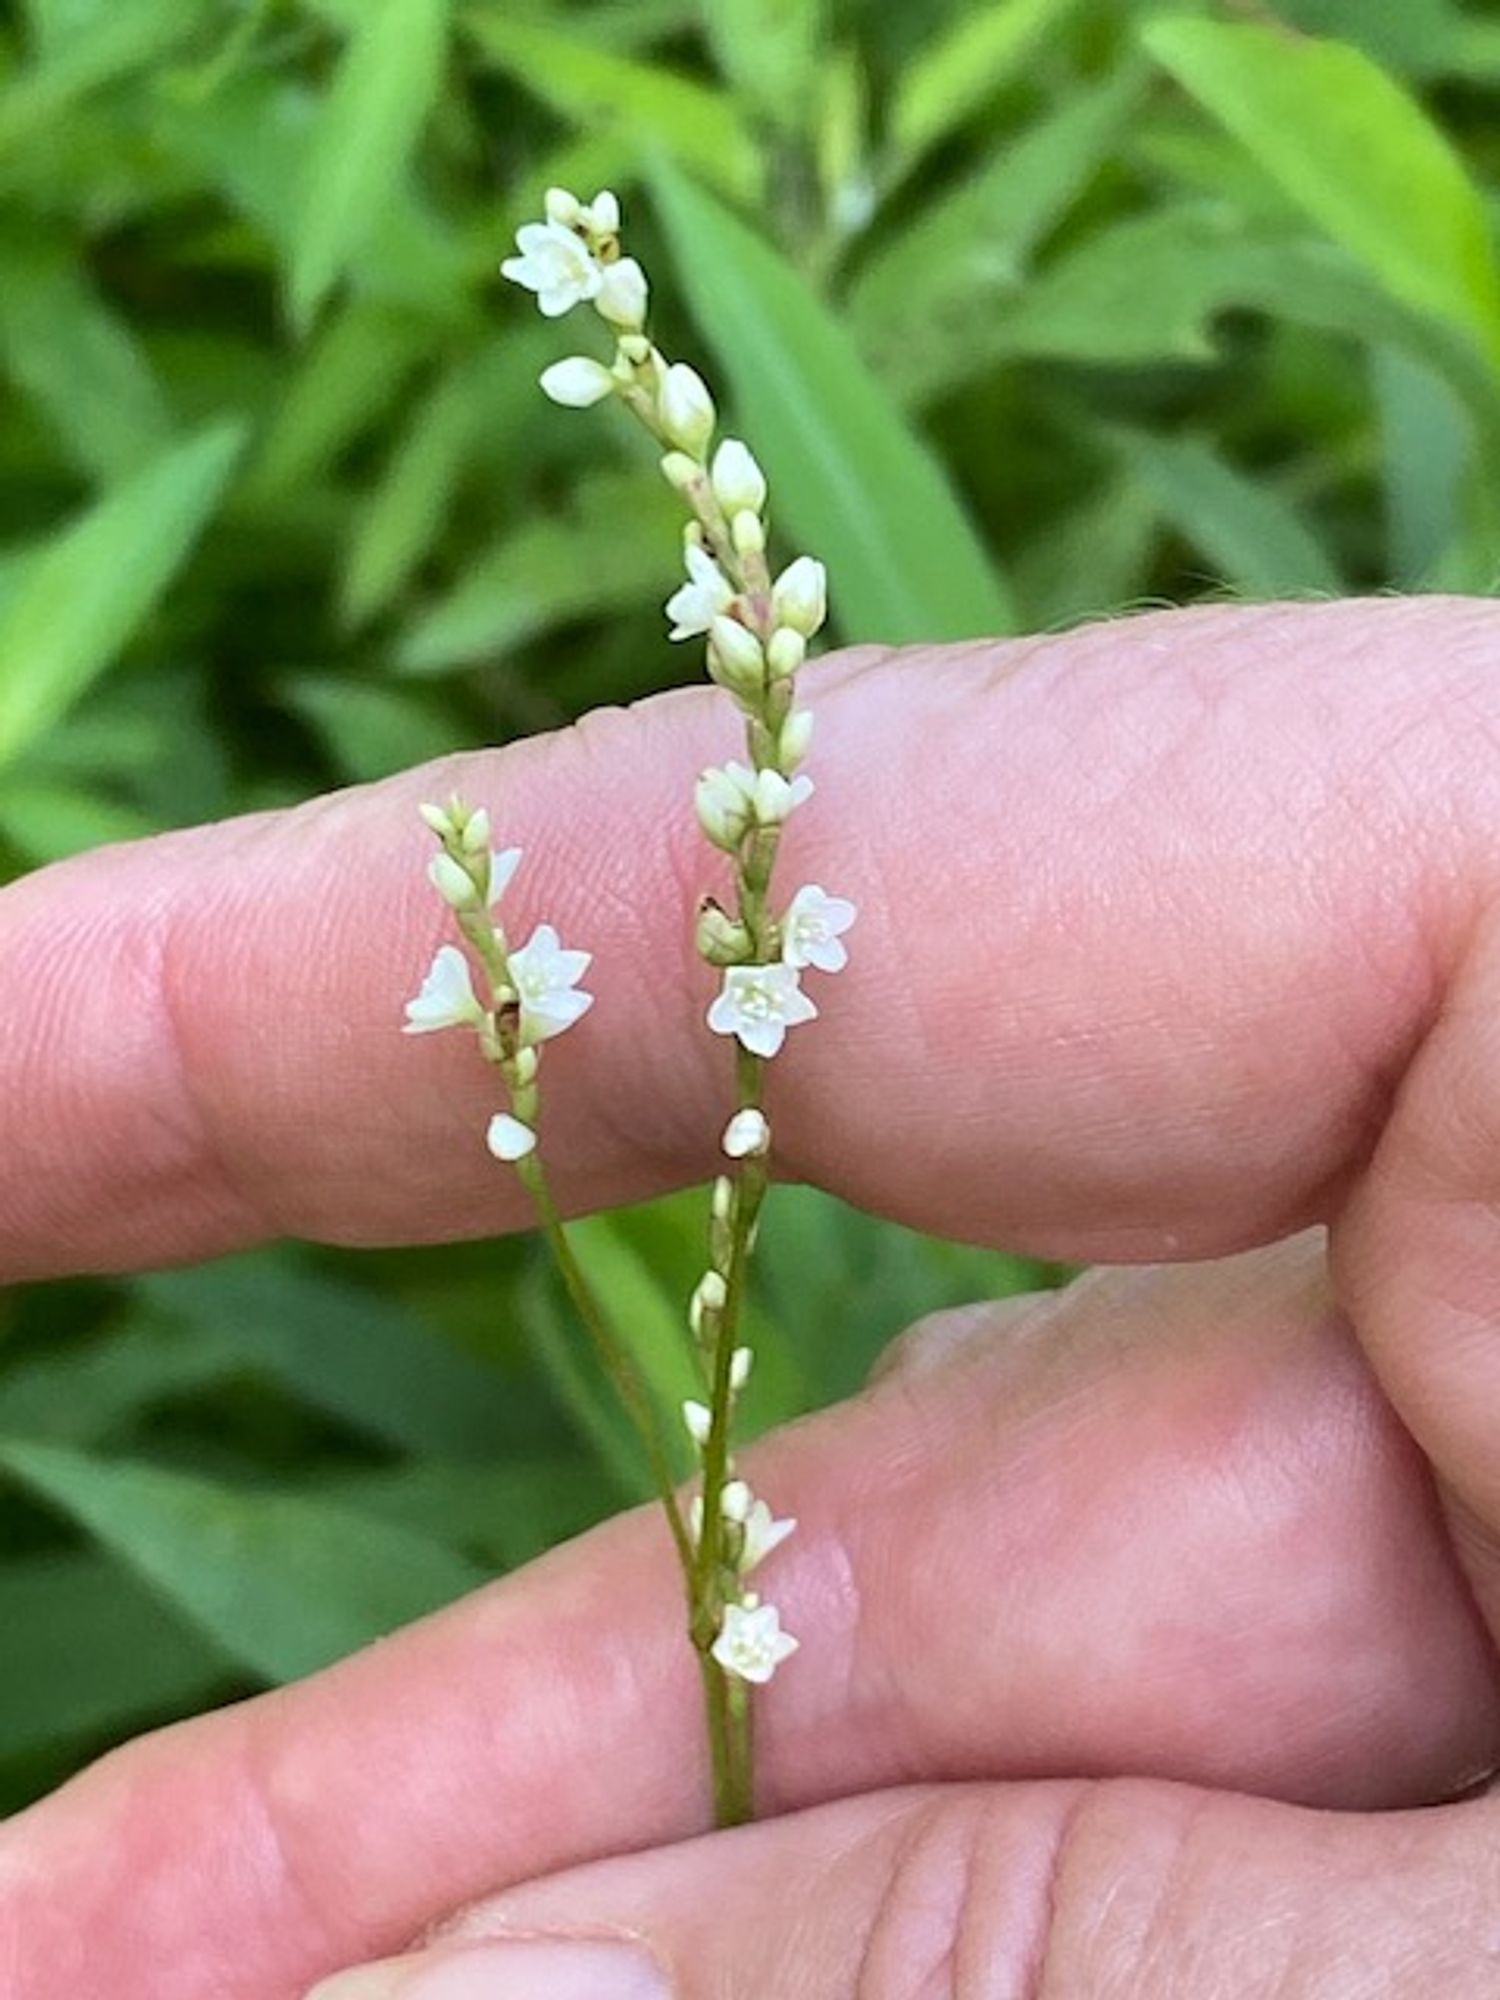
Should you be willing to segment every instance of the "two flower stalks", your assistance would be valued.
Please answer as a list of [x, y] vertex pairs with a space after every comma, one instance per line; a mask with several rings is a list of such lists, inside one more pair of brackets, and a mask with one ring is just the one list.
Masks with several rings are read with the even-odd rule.
[[645, 333], [649, 286], [637, 261], [620, 253], [618, 201], [606, 191], [587, 204], [557, 188], [546, 195], [546, 220], [523, 227], [502, 273], [534, 293], [547, 318], [590, 303], [615, 338], [612, 364], [582, 355], [559, 360], [540, 379], [551, 400], [580, 409], [617, 397], [660, 447], [662, 471], [689, 511], [684, 536], [686, 579], [666, 605], [673, 640], [705, 639], [708, 673], [742, 716], [746, 757], [702, 772], [693, 799], [703, 835], [730, 864], [728, 900], [706, 895], [698, 907], [696, 946], [721, 983], [706, 1016], [710, 1030], [735, 1042], [735, 1106], [720, 1138], [726, 1167], [713, 1186], [706, 1267], [687, 1309], [704, 1391], [681, 1415], [699, 1464], [699, 1490], [683, 1512], [649, 1395], [574, 1261], [537, 1152], [541, 1046], [583, 1016], [593, 999], [578, 988], [591, 955], [565, 949], [545, 923], [518, 950], [510, 947], [495, 910], [521, 855], [491, 848], [488, 814], [457, 802], [422, 809], [441, 846], [429, 869], [483, 975], [484, 999], [475, 993], [469, 959], [452, 944], [439, 949], [419, 996], [407, 1006], [407, 1032], [467, 1026], [498, 1075], [507, 1103], [487, 1128], [491, 1153], [514, 1166], [533, 1198], [570, 1294], [647, 1450], [683, 1570], [690, 1633], [704, 1682], [717, 1825], [737, 1824], [754, 1814], [751, 1695], [798, 1646], [748, 1579], [797, 1524], [777, 1518], [736, 1473], [730, 1442], [735, 1408], [753, 1361], [740, 1333], [750, 1262], [770, 1173], [771, 1129], [765, 1107], [765, 1071], [792, 1029], [817, 1018], [803, 974], [841, 970], [855, 906], [808, 883], [778, 910], [772, 884], [784, 825], [814, 790], [803, 771], [814, 718], [796, 703], [797, 674], [827, 612], [824, 566], [803, 555], [773, 578], [766, 556], [766, 479], [746, 445], [731, 437], [714, 444], [718, 416], [708, 387], [690, 366], [668, 362]]

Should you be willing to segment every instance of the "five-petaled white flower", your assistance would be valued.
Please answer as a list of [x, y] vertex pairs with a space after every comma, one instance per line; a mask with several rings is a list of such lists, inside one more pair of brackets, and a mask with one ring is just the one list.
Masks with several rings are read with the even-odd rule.
[[528, 1047], [557, 1035], [577, 1021], [593, 1005], [593, 996], [576, 988], [593, 959], [591, 953], [563, 948], [552, 925], [538, 925], [526, 945], [510, 954], [508, 962], [509, 976], [519, 998], [521, 1043]]
[[736, 1036], [746, 1050], [763, 1058], [772, 1058], [781, 1050], [788, 1028], [815, 1019], [818, 1009], [801, 990], [798, 969], [783, 964], [735, 966], [725, 969], [722, 991], [708, 1010], [707, 1023], [715, 1033]]
[[727, 1672], [753, 1684], [762, 1685], [770, 1681], [780, 1663], [797, 1650], [799, 1642], [790, 1634], [781, 1630], [779, 1612], [773, 1604], [756, 1604], [750, 1607], [732, 1604], [725, 1608], [723, 1626], [711, 1649], [713, 1656]]
[[750, 1505], [743, 1522], [744, 1540], [738, 1566], [741, 1574], [748, 1574], [796, 1530], [797, 1524], [795, 1517], [773, 1518], [768, 1503], [756, 1497]]
[[487, 1130], [486, 1143], [492, 1155], [503, 1162], [514, 1163], [528, 1156], [537, 1146], [537, 1135], [534, 1129], [510, 1113], [498, 1113], [491, 1120]]
[[539, 308], [546, 317], [559, 317], [580, 303], [596, 298], [604, 278], [602, 269], [581, 237], [558, 221], [525, 224], [518, 230], [516, 240], [520, 255], [502, 262], [502, 275], [537, 294]]
[[788, 908], [783, 927], [783, 961], [799, 969], [809, 967], [830, 973], [842, 970], [848, 962], [848, 953], [840, 937], [855, 922], [856, 906], [848, 900], [828, 895], [820, 886], [811, 883], [799, 889]]
[[665, 612], [672, 624], [669, 639], [676, 641], [708, 634], [715, 618], [724, 614], [735, 599], [733, 587], [713, 557], [695, 543], [685, 544], [684, 554], [689, 581], [681, 586], [666, 603]]
[[410, 1034], [431, 1032], [455, 1026], [478, 1026], [485, 1017], [474, 992], [468, 962], [457, 946], [443, 945], [436, 953], [418, 995], [406, 1004], [404, 1032]]

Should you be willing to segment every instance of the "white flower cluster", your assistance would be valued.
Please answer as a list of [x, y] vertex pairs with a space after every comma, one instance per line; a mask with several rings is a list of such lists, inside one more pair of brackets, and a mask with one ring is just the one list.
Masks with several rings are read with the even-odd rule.
[[[722, 1527], [721, 1558], [727, 1584], [722, 1622], [710, 1652], [725, 1671], [753, 1684], [766, 1684], [782, 1662], [798, 1649], [798, 1639], [781, 1629], [779, 1610], [744, 1587], [744, 1580], [797, 1528], [794, 1518], [776, 1519], [765, 1501], [755, 1496], [746, 1481], [735, 1477], [723, 1484], [720, 1497]], [[683, 1405], [683, 1421], [696, 1448], [702, 1453], [709, 1441], [712, 1419], [706, 1404], [690, 1400]], [[704, 1524], [703, 1500], [697, 1497], [691, 1504], [688, 1520], [694, 1543], [701, 1546]], [[749, 1349], [735, 1351], [732, 1383], [738, 1393], [749, 1375]]]
[[588, 952], [564, 949], [553, 926], [538, 923], [526, 945], [511, 949], [495, 911], [522, 858], [521, 849], [493, 850], [488, 813], [453, 798], [447, 807], [423, 804], [420, 815], [442, 844], [428, 868], [429, 879], [455, 916], [462, 934], [478, 958], [489, 988], [487, 1003], [476, 994], [469, 960], [456, 945], [438, 948], [417, 996], [406, 1004], [404, 1033], [415, 1034], [462, 1026], [476, 1033], [484, 1055], [500, 1071], [509, 1092], [510, 1108], [492, 1117], [487, 1132], [488, 1149], [500, 1160], [515, 1164], [536, 1149], [538, 1047], [578, 1021], [593, 1004], [593, 996], [578, 987], [592, 960]]

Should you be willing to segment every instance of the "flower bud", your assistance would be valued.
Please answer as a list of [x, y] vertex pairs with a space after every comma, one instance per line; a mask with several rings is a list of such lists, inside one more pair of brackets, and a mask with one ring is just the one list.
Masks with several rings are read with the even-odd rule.
[[750, 794], [728, 770], [711, 766], [701, 774], [695, 789], [695, 807], [700, 825], [711, 843], [732, 853], [739, 845], [752, 822], [752, 803]]
[[446, 840], [454, 836], [456, 830], [447, 809], [432, 803], [421, 803], [418, 808], [419, 814], [430, 830], [441, 839]]
[[726, 679], [732, 685], [759, 685], [764, 675], [765, 658], [760, 641], [748, 628], [737, 620], [722, 615], [714, 616], [711, 627], [711, 642]]
[[762, 826], [780, 826], [802, 801], [810, 787], [807, 779], [789, 780], [775, 769], [764, 769], [757, 774], [753, 799], [754, 812], [757, 823]]
[[668, 482], [676, 491], [687, 493], [700, 476], [701, 468], [691, 457], [681, 451], [670, 451], [664, 455], [660, 462], [661, 471]]
[[703, 1274], [689, 1303], [689, 1322], [694, 1338], [702, 1338], [706, 1318], [721, 1313], [727, 1300], [727, 1285], [723, 1276], [715, 1269]]
[[741, 1479], [727, 1481], [721, 1491], [721, 1512], [724, 1519], [737, 1525], [743, 1525], [747, 1519], [754, 1502], [753, 1493], [747, 1482]]
[[645, 320], [648, 296], [646, 279], [639, 263], [634, 258], [623, 258], [606, 266], [595, 302], [597, 310], [611, 325], [628, 333], [638, 334]]
[[741, 557], [763, 555], [765, 548], [765, 530], [759, 515], [747, 509], [743, 509], [733, 515], [730, 526], [731, 540], [736, 551]]
[[812, 737], [815, 717], [810, 709], [793, 710], [782, 727], [778, 738], [777, 751], [778, 761], [785, 772], [793, 771], [806, 757]]
[[471, 814], [462, 831], [461, 844], [466, 854], [477, 854], [488, 851], [491, 834], [491, 824], [487, 809], [480, 807]]
[[731, 1219], [735, 1204], [735, 1184], [728, 1176], [721, 1175], [714, 1182], [711, 1199], [711, 1212], [714, 1222], [726, 1223]]
[[706, 385], [696, 371], [685, 363], [674, 363], [667, 369], [660, 393], [659, 412], [662, 425], [671, 443], [701, 462], [717, 421], [714, 403]]
[[751, 1375], [754, 1359], [753, 1352], [747, 1345], [735, 1348], [731, 1357], [730, 1374], [729, 1378], [731, 1391], [737, 1394], [743, 1391]]
[[612, 393], [616, 385], [612, 373], [598, 361], [588, 357], [575, 356], [559, 360], [546, 368], [539, 378], [541, 389], [555, 403], [567, 408], [588, 408], [602, 401]]
[[769, 1149], [771, 1142], [771, 1128], [763, 1112], [754, 1106], [742, 1108], [735, 1113], [726, 1126], [721, 1140], [722, 1148], [728, 1158], [737, 1159], [763, 1156]]
[[712, 1429], [712, 1418], [710, 1410], [700, 1401], [689, 1399], [682, 1404], [681, 1411], [683, 1422], [692, 1441], [701, 1448], [707, 1444]]
[[745, 925], [734, 920], [713, 899], [706, 899], [698, 914], [695, 937], [698, 953], [711, 965], [724, 966], [746, 962], [753, 957], [753, 940]]
[[507, 1112], [493, 1116], [487, 1131], [486, 1142], [489, 1150], [495, 1158], [512, 1164], [528, 1155], [536, 1148], [537, 1136], [534, 1129]]
[[478, 908], [481, 900], [479, 892], [473, 879], [465, 868], [449, 854], [443, 853], [433, 857], [429, 864], [428, 873], [430, 881], [450, 907], [457, 911]]
[[758, 463], [746, 445], [738, 439], [726, 438], [718, 446], [712, 462], [711, 479], [714, 492], [725, 515], [732, 517], [743, 509], [759, 515], [767, 496], [766, 480]]
[[782, 625], [774, 632], [767, 648], [767, 664], [773, 680], [788, 680], [802, 667], [806, 656], [806, 639], [789, 625]]
[[573, 227], [579, 222], [583, 214], [583, 208], [577, 197], [565, 189], [553, 187], [547, 190], [544, 199], [544, 209], [547, 220], [562, 227]]
[[802, 556], [790, 564], [776, 580], [773, 589], [773, 608], [777, 622], [790, 627], [805, 638], [813, 636], [820, 628], [826, 617], [826, 572], [823, 564], [812, 557]]
[[611, 190], [601, 190], [594, 198], [592, 202], [580, 210], [580, 217], [591, 231], [604, 236], [612, 236], [618, 233], [620, 222], [620, 209], [618, 199]]
[[527, 1089], [535, 1082], [539, 1068], [540, 1058], [536, 1047], [518, 1048], [509, 1065], [509, 1072], [514, 1088]]

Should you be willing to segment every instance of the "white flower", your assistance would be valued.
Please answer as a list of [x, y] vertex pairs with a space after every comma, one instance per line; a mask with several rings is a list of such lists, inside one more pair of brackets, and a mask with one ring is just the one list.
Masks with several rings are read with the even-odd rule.
[[680, 587], [666, 603], [665, 614], [673, 624], [669, 636], [674, 642], [708, 633], [716, 617], [725, 612], [734, 600], [734, 589], [714, 558], [693, 541], [684, 546], [684, 555], [689, 581]]
[[760, 1156], [768, 1151], [771, 1141], [771, 1128], [763, 1112], [755, 1107], [744, 1107], [736, 1112], [725, 1127], [721, 1141], [722, 1149], [727, 1157], [734, 1159]]
[[427, 871], [429, 879], [447, 904], [456, 911], [479, 907], [480, 895], [473, 878], [458, 860], [445, 851], [433, 857], [429, 862]]
[[756, 820], [763, 826], [781, 825], [791, 813], [814, 794], [814, 782], [809, 776], [798, 775], [789, 780], [776, 770], [767, 768], [757, 772], [754, 781], [753, 803]]
[[484, 1020], [484, 1013], [474, 993], [468, 962], [457, 946], [443, 945], [436, 953], [418, 995], [406, 1004], [404, 1034], [426, 1033], [455, 1026], [477, 1026]]
[[701, 774], [695, 789], [695, 808], [701, 827], [710, 841], [727, 851], [733, 851], [743, 838], [755, 816], [754, 806], [756, 774], [745, 766], [732, 762], [723, 767], [710, 767]]
[[773, 609], [777, 623], [788, 626], [805, 638], [814, 636], [826, 618], [826, 572], [823, 564], [812, 557], [802, 556], [793, 561], [774, 582], [773, 589]]
[[634, 258], [622, 258], [604, 266], [602, 282], [595, 301], [596, 309], [605, 320], [623, 332], [639, 332], [644, 325], [648, 301], [648, 286], [642, 267]]
[[542, 390], [554, 403], [571, 408], [588, 408], [602, 401], [614, 391], [616, 385], [612, 373], [598, 361], [583, 355], [560, 359], [545, 369], [539, 379]]
[[848, 962], [848, 953], [840, 938], [856, 919], [856, 906], [848, 900], [828, 895], [820, 886], [809, 884], [799, 889], [788, 908], [783, 927], [783, 962], [798, 969], [809, 967], [831, 973], [842, 970]]
[[548, 924], [538, 925], [525, 946], [509, 955], [509, 977], [519, 996], [521, 1040], [526, 1047], [556, 1036], [577, 1021], [593, 1005], [593, 996], [576, 988], [592, 960], [590, 952], [562, 949], [556, 930]]
[[740, 1574], [747, 1575], [795, 1531], [798, 1523], [794, 1517], [774, 1519], [765, 1500], [755, 1499], [744, 1518], [744, 1542], [739, 1564]]
[[748, 1051], [763, 1058], [772, 1058], [781, 1050], [788, 1028], [816, 1018], [818, 1009], [801, 990], [798, 970], [786, 964], [734, 966], [724, 971], [722, 991], [708, 1010], [707, 1023], [715, 1033], [735, 1036]]
[[708, 388], [696, 371], [685, 363], [674, 363], [666, 371], [659, 397], [659, 410], [662, 426], [670, 442], [700, 461], [712, 435], [716, 419], [715, 407]]
[[689, 1399], [682, 1403], [681, 1412], [684, 1425], [692, 1441], [701, 1448], [707, 1444], [712, 1428], [712, 1417], [709, 1408], [700, 1401]]
[[537, 1136], [534, 1129], [509, 1113], [498, 1113], [491, 1119], [486, 1136], [487, 1149], [500, 1161], [515, 1163], [529, 1154], [536, 1148]]
[[731, 1604], [725, 1608], [723, 1626], [711, 1649], [713, 1656], [725, 1671], [753, 1684], [761, 1685], [770, 1681], [779, 1664], [798, 1649], [798, 1641], [780, 1628], [779, 1612], [773, 1604], [757, 1604], [752, 1607]]
[[523, 857], [523, 851], [519, 847], [491, 852], [487, 903], [492, 909], [497, 905], [513, 877]]
[[546, 317], [558, 317], [580, 303], [596, 298], [602, 283], [602, 271], [585, 243], [568, 227], [557, 221], [526, 224], [517, 233], [517, 246], [522, 255], [505, 260], [501, 266], [502, 275], [537, 294], [540, 309]]
[[711, 482], [716, 497], [725, 514], [731, 517], [742, 510], [748, 510], [753, 515], [759, 513], [767, 498], [767, 484], [760, 466], [747, 446], [739, 439], [725, 438], [715, 452], [711, 469]]

